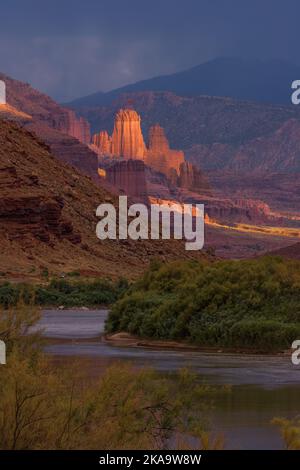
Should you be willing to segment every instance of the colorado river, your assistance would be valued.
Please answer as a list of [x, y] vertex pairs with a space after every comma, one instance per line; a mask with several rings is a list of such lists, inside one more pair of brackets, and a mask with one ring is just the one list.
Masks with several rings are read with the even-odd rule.
[[[39, 327], [43, 328], [45, 337], [59, 339], [59, 343], [45, 346], [46, 353], [57, 356], [79, 356], [92, 358], [97, 371], [97, 363], [101, 364], [101, 370], [115, 360], [132, 362], [137, 367], [149, 366], [163, 372], [174, 371], [187, 366], [197, 373], [204, 382], [214, 385], [225, 384], [232, 385], [232, 392], [217, 399], [212, 416], [213, 428], [224, 434], [226, 448], [235, 449], [280, 449], [283, 445], [278, 431], [270, 422], [275, 417], [293, 417], [300, 413], [300, 367], [293, 366], [289, 356], [238, 355], [203, 353], [204, 352], [158, 349], [150, 349], [139, 347], [114, 346], [104, 341], [100, 337], [104, 330], [104, 325], [107, 314], [107, 310], [85, 310], [45, 310], [39, 323]], [[95, 337], [99, 338], [96, 342]]]

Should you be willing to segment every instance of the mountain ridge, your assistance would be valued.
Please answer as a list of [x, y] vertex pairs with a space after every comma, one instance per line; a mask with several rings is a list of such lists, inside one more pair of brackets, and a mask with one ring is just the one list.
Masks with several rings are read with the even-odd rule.
[[230, 97], [237, 99], [280, 104], [291, 104], [291, 85], [292, 81], [300, 78], [300, 66], [280, 59], [265, 60], [253, 59], [244, 59], [233, 57], [220, 57], [172, 74], [156, 76], [120, 87], [106, 92], [100, 91], [71, 101], [64, 104], [75, 109], [85, 107], [109, 105], [123, 93], [143, 91], [171, 91], [181, 96], [201, 96], [199, 95]]

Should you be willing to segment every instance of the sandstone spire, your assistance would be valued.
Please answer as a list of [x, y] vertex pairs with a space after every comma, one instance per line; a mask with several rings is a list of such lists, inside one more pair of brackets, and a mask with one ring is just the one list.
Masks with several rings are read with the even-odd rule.
[[151, 127], [149, 131], [149, 147], [147, 148], [144, 142], [141, 127], [141, 119], [138, 113], [132, 109], [120, 109], [115, 117], [114, 128], [111, 138], [106, 131], [101, 131], [100, 133], [93, 136], [93, 144], [97, 149], [99, 156], [106, 156], [126, 160], [142, 160], [147, 165], [157, 171], [164, 174], [169, 178], [172, 170], [174, 178], [180, 175], [180, 165], [186, 160], [182, 151], [170, 149], [169, 143], [163, 128], [158, 123]]
[[112, 144], [111, 151], [113, 155], [127, 159], [137, 159], [144, 160], [146, 149], [141, 129], [141, 119], [137, 112], [131, 109], [120, 109], [116, 116], [112, 138]]
[[93, 144], [99, 148], [99, 154], [113, 157], [117, 157], [125, 160], [132, 159], [144, 160], [146, 152], [146, 148], [143, 137], [141, 127], [141, 119], [137, 112], [131, 109], [120, 109], [115, 117], [114, 128], [111, 138], [106, 131], [101, 131], [100, 133], [93, 136]]
[[180, 170], [180, 166], [185, 160], [184, 154], [182, 151], [170, 149], [168, 141], [163, 128], [157, 124], [150, 128], [149, 133], [149, 148], [147, 152], [146, 160], [146, 164], [156, 170], [169, 176], [170, 170], [173, 169], [179, 174]]
[[111, 153], [111, 139], [108, 134], [107, 131], [101, 131], [100, 133], [93, 136], [92, 143], [98, 147], [100, 149], [100, 153], [104, 155], [110, 155]]
[[149, 133], [149, 150], [160, 153], [167, 152], [169, 151], [169, 143], [165, 135], [164, 129], [158, 124], [156, 124], [150, 128]]

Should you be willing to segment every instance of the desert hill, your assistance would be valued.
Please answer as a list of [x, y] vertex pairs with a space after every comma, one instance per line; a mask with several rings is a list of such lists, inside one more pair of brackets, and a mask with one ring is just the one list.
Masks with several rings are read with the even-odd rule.
[[[0, 117], [20, 122], [27, 129], [34, 132], [45, 142], [50, 146], [53, 153], [60, 159], [78, 168], [85, 173], [97, 180], [97, 157], [88, 147], [90, 140], [90, 127], [88, 123], [84, 118], [76, 116], [74, 111], [62, 107], [49, 97], [33, 88], [28, 84], [13, 79], [0, 72], [0, 80], [4, 80], [6, 84], [7, 96], [7, 106], [0, 110]], [[9, 106], [16, 111], [10, 113], [4, 110]]]
[[38, 278], [44, 269], [54, 274], [78, 270], [84, 274], [115, 278], [120, 276], [135, 277], [145, 269], [151, 258], [156, 256], [167, 259], [202, 257], [202, 253], [193, 253], [185, 251], [183, 243], [175, 241], [152, 241], [138, 242], [127, 240], [120, 242], [107, 240], [102, 242], [96, 238], [95, 229], [98, 220], [95, 215], [96, 207], [103, 202], [117, 202], [111, 194], [94, 183], [91, 178], [83, 175], [75, 169], [60, 161], [50, 153], [49, 148], [34, 135], [14, 123], [0, 120], [0, 244], [1, 248], [0, 263], [1, 274], [7, 278]]
[[300, 259], [300, 243], [295, 243], [297, 244], [290, 245], [286, 247], [281, 248], [277, 250], [270, 252], [270, 255], [275, 255], [290, 259]]

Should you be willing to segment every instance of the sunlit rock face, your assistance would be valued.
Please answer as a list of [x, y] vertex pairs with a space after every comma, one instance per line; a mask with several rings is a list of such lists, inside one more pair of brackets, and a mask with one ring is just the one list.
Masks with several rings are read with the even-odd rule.
[[108, 156], [112, 158], [140, 160], [155, 170], [169, 176], [171, 168], [179, 175], [180, 171], [180, 166], [185, 160], [183, 151], [174, 150], [170, 149], [169, 143], [165, 135], [163, 128], [157, 124], [151, 127], [149, 131], [149, 144], [148, 149], [145, 144], [141, 128], [141, 119], [138, 113], [132, 109], [120, 109], [115, 117], [114, 128], [112, 136], [108, 135], [107, 131], [102, 131], [93, 136], [93, 145], [99, 149], [98, 154], [103, 157]]
[[106, 131], [101, 131], [100, 133], [93, 136], [93, 144], [98, 146], [102, 155], [126, 159], [133, 159], [144, 160], [146, 153], [146, 146], [143, 137], [141, 127], [141, 119], [137, 112], [131, 109], [120, 109], [115, 117], [114, 128], [111, 138]]
[[157, 124], [150, 128], [149, 133], [149, 146], [146, 157], [146, 164], [156, 170], [168, 176], [171, 169], [175, 169], [178, 175], [180, 171], [180, 166], [185, 160], [183, 152], [178, 150], [171, 150], [163, 128]]
[[114, 128], [111, 141], [111, 146], [112, 154], [118, 156], [122, 157], [125, 159], [137, 159], [144, 160], [146, 149], [141, 129], [141, 119], [137, 112], [131, 109], [121, 109], [117, 114], [115, 120]]
[[99, 155], [103, 154], [103, 156], [110, 155], [111, 155], [111, 139], [107, 132], [108, 131], [102, 131], [98, 134], [93, 135], [93, 143], [99, 150]]
[[66, 120], [65, 129], [63, 129], [67, 134], [75, 138], [81, 142], [85, 144], [89, 144], [91, 139], [90, 126], [88, 122], [82, 117], [77, 117], [73, 110], [67, 110], [68, 115], [68, 119]]

